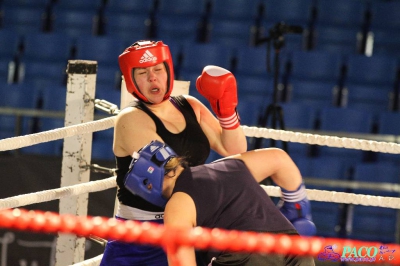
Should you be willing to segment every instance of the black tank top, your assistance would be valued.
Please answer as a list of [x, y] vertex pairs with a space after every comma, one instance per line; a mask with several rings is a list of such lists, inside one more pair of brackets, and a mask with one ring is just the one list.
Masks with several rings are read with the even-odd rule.
[[[143, 111], [151, 117], [156, 126], [156, 133], [179, 155], [184, 157], [191, 167], [205, 163], [210, 153], [210, 145], [207, 138], [201, 128], [198, 122], [195, 114], [191, 106], [184, 96], [177, 96], [175, 97], [171, 97], [170, 100], [178, 110], [180, 110], [184, 117], [186, 122], [186, 126], [184, 130], [176, 134], [167, 130], [161, 120], [140, 101], [133, 102], [130, 106], [135, 107]], [[132, 156], [127, 156], [125, 157], [116, 157], [117, 167], [116, 171], [117, 175], [118, 192], [117, 195], [120, 202], [125, 205], [148, 211], [163, 211], [163, 209], [150, 203], [139, 197], [134, 195], [124, 188], [123, 181], [132, 160]]]

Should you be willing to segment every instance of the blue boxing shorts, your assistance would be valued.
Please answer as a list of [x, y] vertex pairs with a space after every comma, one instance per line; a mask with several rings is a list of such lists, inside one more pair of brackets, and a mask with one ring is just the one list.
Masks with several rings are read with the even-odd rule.
[[[166, 254], [162, 248], [158, 246], [146, 245], [142, 245], [134, 243], [129, 243], [113, 240], [109, 240], [106, 246], [100, 266], [168, 266], [168, 263]], [[163, 219], [155, 219], [154, 216], [163, 217], [158, 213], [152, 213], [139, 210], [138, 209], [140, 218], [136, 209], [134, 217], [126, 211], [132, 211], [133, 208], [126, 206], [120, 206], [117, 215], [117, 219], [126, 220], [134, 220], [143, 222], [147, 221], [160, 224], [163, 224]], [[149, 215], [153, 216], [151, 218], [147, 216]], [[146, 217], [150, 219], [144, 220]]]

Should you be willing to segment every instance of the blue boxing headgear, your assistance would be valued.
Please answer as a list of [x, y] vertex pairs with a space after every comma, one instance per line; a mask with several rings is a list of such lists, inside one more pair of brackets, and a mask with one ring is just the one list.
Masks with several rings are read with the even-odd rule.
[[165, 173], [164, 167], [171, 158], [177, 157], [177, 155], [169, 146], [159, 141], [155, 140], [143, 147], [139, 152], [134, 154], [129, 170], [125, 177], [124, 184], [127, 189], [132, 193], [141, 197], [151, 203], [160, 207], [165, 207], [167, 200], [162, 195], [163, 182]]

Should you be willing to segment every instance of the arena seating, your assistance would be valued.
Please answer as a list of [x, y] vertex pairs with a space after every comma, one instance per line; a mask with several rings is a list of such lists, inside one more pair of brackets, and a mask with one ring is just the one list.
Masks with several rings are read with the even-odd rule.
[[[397, 217], [398, 210], [389, 208], [383, 208], [355, 205], [353, 211], [353, 215], [352, 226], [349, 237], [357, 239], [365, 240], [389, 242], [395, 242], [396, 238], [394, 232], [396, 231]], [[360, 163], [355, 165], [354, 176], [354, 180], [358, 181], [378, 183], [393, 183], [398, 184], [400, 180], [398, 164], [388, 163], [384, 163]], [[362, 189], [356, 190], [353, 193], [368, 195], [396, 197], [400, 196], [398, 192], [384, 192], [371, 189]], [[362, 223], [358, 222], [362, 219]]]

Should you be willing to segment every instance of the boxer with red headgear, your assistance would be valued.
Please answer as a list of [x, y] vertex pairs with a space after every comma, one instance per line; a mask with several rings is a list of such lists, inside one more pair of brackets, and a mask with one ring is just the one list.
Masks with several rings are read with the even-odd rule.
[[[147, 221], [162, 223], [164, 208], [156, 205], [140, 196], [132, 194], [124, 185], [124, 179], [133, 159], [132, 155], [151, 141], [156, 140], [166, 143], [180, 156], [184, 157], [190, 166], [203, 164], [209, 155], [211, 148], [220, 155], [225, 156], [240, 153], [246, 151], [247, 147], [245, 135], [240, 127], [229, 129], [222, 128], [219, 122], [207, 107], [194, 97], [187, 95], [171, 96], [174, 77], [173, 61], [168, 46], [160, 41], [139, 41], [124, 50], [119, 58], [120, 69], [123, 74], [127, 89], [138, 100], [131, 103], [118, 114], [114, 128], [114, 138], [113, 149], [116, 159], [116, 167], [118, 190], [117, 195], [119, 202], [116, 216], [120, 219]], [[161, 248], [122, 243], [110, 240], [104, 253], [101, 265], [144, 265], [161, 266], [168, 265], [165, 253]], [[216, 83], [211, 86], [207, 86], [206, 90], [221, 89], [224, 85]], [[211, 81], [214, 77], [210, 77], [207, 81]]]
[[173, 63], [169, 48], [161, 41], [156, 42], [148, 41], [138, 41], [126, 49], [119, 57], [119, 62], [120, 68], [124, 77], [127, 89], [134, 97], [146, 103], [151, 103], [142, 92], [137, 83], [134, 77], [134, 73], [135, 69], [143, 69], [156, 66], [163, 63], [167, 73], [167, 87], [164, 95], [163, 100], [167, 100], [172, 92], [173, 86], [174, 74]]

